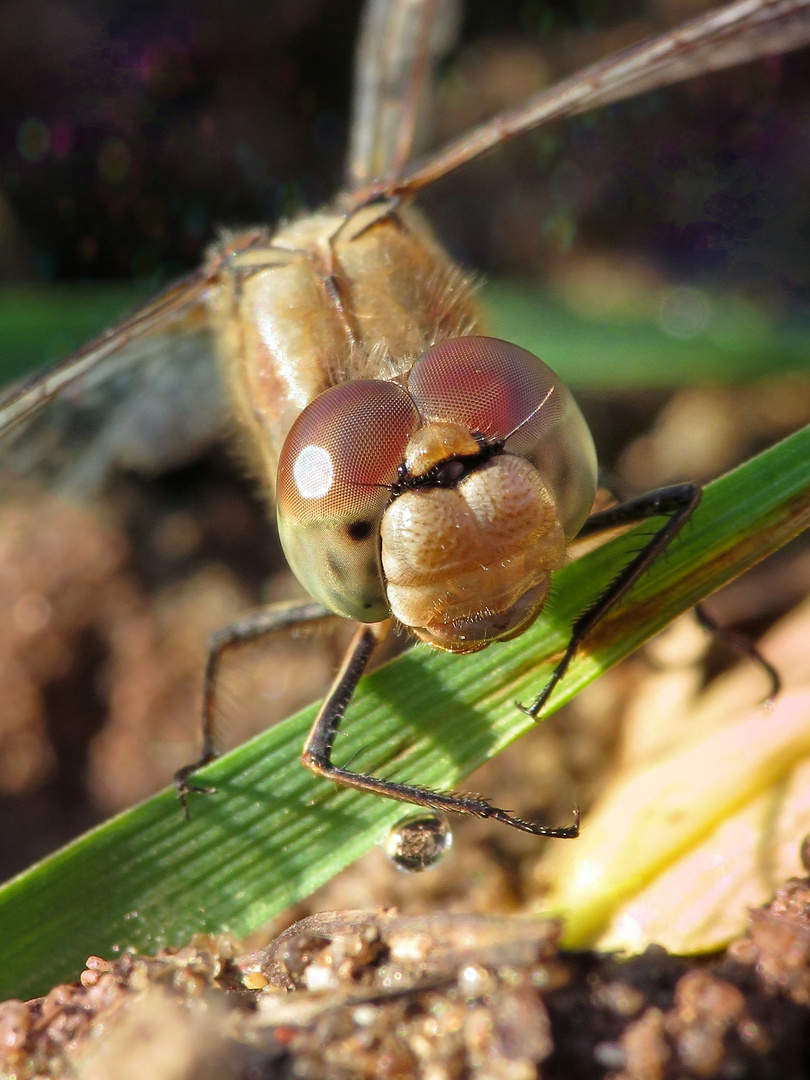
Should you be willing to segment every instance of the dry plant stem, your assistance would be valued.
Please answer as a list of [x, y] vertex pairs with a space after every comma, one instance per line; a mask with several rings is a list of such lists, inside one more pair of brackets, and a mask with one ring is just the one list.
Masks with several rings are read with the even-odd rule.
[[233, 940], [197, 937], [190, 945], [154, 956], [90, 957], [78, 983], [54, 988], [45, 998], [0, 1004], [0, 1073], [24, 1080], [40, 1076], [108, 1077], [135, 1063], [135, 1075], [165, 1075], [166, 1061], [177, 1065], [172, 1075], [230, 1077], [300, 1075], [315, 1080], [332, 1080], [336, 1075], [463, 1076], [471, 1080], [540, 1075], [547, 1080], [613, 1077], [654, 1080], [680, 1076], [804, 1079], [808, 1045], [810, 962], [807, 943], [810, 894], [806, 878], [786, 882], [769, 908], [752, 911], [748, 930], [723, 954], [696, 962], [655, 949], [632, 959], [559, 950], [559, 926], [555, 921], [451, 914], [415, 915], [339, 910], [303, 918], [263, 948], [241, 953]]

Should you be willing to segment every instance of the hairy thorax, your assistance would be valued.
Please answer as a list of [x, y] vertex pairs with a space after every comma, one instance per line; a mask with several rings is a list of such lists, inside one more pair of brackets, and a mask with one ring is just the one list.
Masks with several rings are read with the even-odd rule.
[[211, 310], [220, 359], [245, 453], [266, 489], [273, 494], [280, 448], [298, 413], [322, 391], [347, 379], [396, 377], [430, 346], [446, 338], [476, 332], [481, 321], [471, 281], [440, 248], [419, 212], [380, 202], [345, 217], [326, 211], [295, 220], [270, 237], [260, 232], [225, 239], [210, 255], [223, 288], [212, 290]]

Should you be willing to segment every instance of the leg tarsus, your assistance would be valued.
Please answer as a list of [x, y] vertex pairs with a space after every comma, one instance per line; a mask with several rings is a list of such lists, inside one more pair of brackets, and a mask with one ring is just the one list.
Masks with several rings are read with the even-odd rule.
[[573, 809], [573, 821], [571, 825], [553, 827], [523, 820], [502, 809], [492, 806], [489, 813], [483, 813], [478, 816], [492, 819], [511, 826], [528, 833], [557, 839], [574, 839], [578, 837], [580, 830], [580, 809], [576, 804]]
[[213, 786], [207, 786], [189, 783], [188, 778], [199, 769], [210, 763], [218, 757], [218, 753], [214, 752], [202, 756], [196, 761], [180, 768], [174, 773], [173, 782], [185, 816], [186, 820], [190, 820], [189, 801], [188, 797], [191, 793], [208, 795], [217, 793], [217, 788]]
[[336, 783], [401, 801], [442, 811], [494, 820], [533, 835], [559, 839], [575, 838], [579, 834], [580, 818], [579, 808], [575, 806], [573, 810], [573, 823], [565, 826], [549, 826], [519, 818], [507, 810], [493, 805], [486, 799], [480, 796], [432, 790], [350, 771], [305, 753], [302, 757], [302, 763], [313, 772]]
[[219, 755], [216, 745], [215, 724], [216, 684], [223, 655], [231, 649], [247, 642], [254, 641], [291, 627], [334, 617], [332, 613], [316, 602], [292, 602], [252, 613], [211, 635], [203, 682], [202, 735], [202, 749], [197, 760], [178, 769], [174, 775], [174, 782], [186, 819], [190, 819], [189, 794], [216, 794], [216, 787], [189, 783], [189, 777], [201, 768], [217, 759]]
[[762, 654], [754, 642], [745, 635], [737, 631], [723, 627], [708, 613], [702, 604], [697, 604], [694, 609], [697, 620], [700, 626], [741, 657], [746, 658], [757, 664], [766, 675], [770, 683], [770, 691], [762, 701], [764, 706], [771, 706], [783, 688], [779, 672]]

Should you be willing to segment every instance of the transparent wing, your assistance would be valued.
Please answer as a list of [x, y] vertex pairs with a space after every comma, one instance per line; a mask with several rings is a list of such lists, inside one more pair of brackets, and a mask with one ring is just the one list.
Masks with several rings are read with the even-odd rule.
[[71, 497], [89, 498], [97, 492], [109, 471], [116, 466], [149, 474], [189, 459], [221, 430], [225, 417], [225, 407], [203, 300], [210, 280], [202, 269], [169, 287], [151, 301], [61, 363], [9, 388], [0, 398], [0, 491], [29, 483], [43, 484]]
[[677, 29], [624, 50], [535, 95], [516, 108], [504, 112], [456, 140], [388, 183], [372, 185], [353, 193], [352, 202], [356, 205], [376, 195], [410, 195], [510, 138], [552, 120], [573, 115], [701, 74], [810, 44], [810, 0], [739, 0], [681, 25]]
[[368, 0], [364, 9], [356, 55], [350, 143], [347, 164], [347, 186], [349, 190], [372, 181], [393, 178], [399, 175], [410, 156], [418, 117], [425, 110], [425, 95], [429, 92], [435, 63], [446, 53], [455, 41], [460, 23], [461, 0]]

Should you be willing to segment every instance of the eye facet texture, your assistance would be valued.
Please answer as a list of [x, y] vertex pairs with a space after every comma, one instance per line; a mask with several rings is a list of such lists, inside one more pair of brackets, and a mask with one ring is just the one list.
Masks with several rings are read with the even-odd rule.
[[406, 384], [423, 421], [454, 421], [482, 434], [489, 440], [506, 439], [505, 451], [526, 458], [534, 465], [557, 503], [558, 517], [568, 539], [576, 535], [591, 510], [596, 488], [597, 465], [591, 433], [572, 395], [553, 370], [527, 350], [503, 340], [478, 336], [449, 339], [428, 350], [412, 367]]
[[394, 383], [366, 380], [343, 383], [322, 393], [300, 414], [285, 442], [280, 459], [278, 478], [278, 524], [284, 552], [294, 572], [313, 597], [342, 616], [368, 622], [388, 617], [379, 552], [379, 525], [410, 436], [419, 423], [416, 410], [406, 391]]

